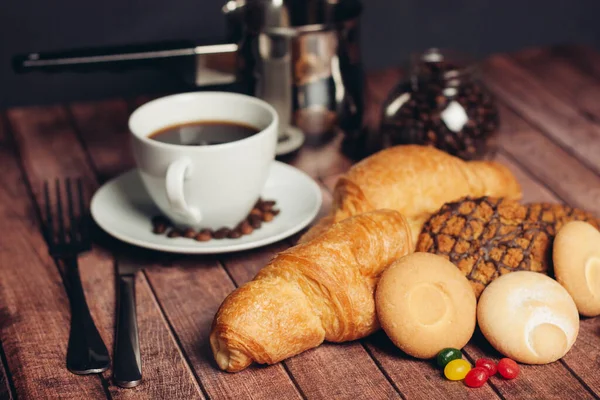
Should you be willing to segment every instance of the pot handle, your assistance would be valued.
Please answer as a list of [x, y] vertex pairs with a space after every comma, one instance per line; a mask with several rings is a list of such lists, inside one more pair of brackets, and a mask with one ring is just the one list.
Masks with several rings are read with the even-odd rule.
[[185, 74], [192, 74], [194, 83], [198, 86], [234, 83], [237, 79], [237, 56], [238, 46], [234, 43], [197, 46], [188, 41], [172, 41], [147, 44], [80, 49], [51, 52], [38, 52], [13, 56], [13, 68], [15, 72], [22, 73], [35, 71], [54, 72], [86, 72], [107, 70], [112, 71], [119, 71], [167, 66], [185, 70]]
[[172, 41], [159, 43], [105, 47], [75, 49], [52, 52], [37, 52], [13, 56], [13, 68], [15, 72], [22, 73], [33, 71], [46, 71], [51, 72], [74, 71], [81, 72], [99, 69], [103, 70], [109, 68], [118, 69], [137, 68], [154, 65], [161, 60], [170, 59], [180, 59], [184, 57], [194, 56], [194, 45], [186, 41]]

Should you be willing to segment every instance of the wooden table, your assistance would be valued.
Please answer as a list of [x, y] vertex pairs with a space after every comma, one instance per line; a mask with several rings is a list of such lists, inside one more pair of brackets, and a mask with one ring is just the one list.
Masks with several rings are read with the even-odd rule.
[[[113, 347], [115, 298], [113, 252], [126, 251], [146, 268], [138, 274], [137, 301], [144, 379], [143, 384], [135, 389], [119, 389], [112, 383], [110, 370], [101, 375], [75, 376], [64, 368], [70, 313], [61, 273], [50, 257], [38, 227], [42, 181], [58, 177], [81, 176], [90, 194], [107, 180], [134, 166], [128, 144], [127, 118], [131, 111], [148, 98], [9, 109], [0, 115], [0, 331], [1, 344], [0, 397], [88, 399], [115, 398], [182, 399], [205, 398], [286, 398], [369, 399], [392, 398], [598, 398], [600, 394], [600, 318], [583, 319], [578, 341], [563, 360], [544, 366], [523, 366], [521, 376], [513, 382], [494, 378], [481, 389], [467, 389], [463, 384], [447, 382], [430, 362], [413, 360], [394, 348], [381, 332], [363, 340], [342, 344], [327, 344], [270, 367], [254, 367], [233, 375], [217, 370], [207, 341], [213, 315], [226, 294], [250, 279], [277, 252], [293, 245], [293, 238], [258, 250], [216, 257], [196, 257], [149, 253], [120, 244], [100, 233], [93, 250], [80, 260], [81, 275], [92, 314], [107, 347]], [[491, 57], [484, 65], [484, 78], [500, 103], [502, 122], [497, 159], [512, 169], [524, 188], [526, 201], [562, 202], [600, 214], [600, 54], [586, 47], [562, 46]], [[331, 204], [331, 190], [336, 180], [352, 163], [339, 153], [339, 140], [318, 148], [306, 147], [289, 161], [319, 181], [324, 195], [324, 213]], [[402, 74], [398, 69], [369, 75], [367, 123], [376, 124], [379, 104]], [[464, 350], [471, 361], [483, 356], [500, 357], [478, 336]]]

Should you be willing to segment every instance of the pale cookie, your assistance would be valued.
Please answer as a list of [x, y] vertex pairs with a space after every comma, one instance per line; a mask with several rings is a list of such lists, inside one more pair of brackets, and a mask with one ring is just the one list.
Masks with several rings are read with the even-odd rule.
[[579, 317], [575, 303], [567, 291], [556, 281], [544, 274], [527, 271], [518, 271], [498, 277], [482, 292], [477, 309], [478, 324], [483, 334], [495, 349], [516, 361], [529, 364], [546, 364], [560, 359], [569, 351], [576, 339], [579, 329]]
[[553, 247], [553, 255], [554, 271], [556, 279], [569, 293], [572, 297], [580, 314], [584, 316], [592, 317], [600, 315], [600, 232], [589, 223], [578, 221], [574, 221], [563, 226], [559, 231], [555, 239]]
[[468, 280], [457, 267], [443, 257], [428, 253], [414, 253], [401, 258], [390, 266], [382, 275], [376, 290], [376, 302], [377, 314], [382, 327], [395, 345], [408, 354], [418, 358], [432, 358], [445, 347], [463, 348], [473, 335], [476, 322], [476, 299]]

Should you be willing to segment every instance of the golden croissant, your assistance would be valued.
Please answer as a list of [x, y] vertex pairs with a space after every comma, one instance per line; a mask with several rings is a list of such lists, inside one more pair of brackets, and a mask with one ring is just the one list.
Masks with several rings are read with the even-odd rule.
[[377, 209], [392, 209], [400, 212], [406, 217], [412, 230], [413, 240], [415, 244], [425, 221], [444, 204], [467, 196], [476, 197], [491, 196], [519, 200], [522, 195], [521, 189], [515, 177], [506, 167], [496, 162], [480, 161], [464, 161], [432, 147], [411, 145], [393, 147], [383, 150], [363, 160], [355, 165], [337, 182], [334, 192], [334, 203], [331, 213], [316, 224], [299, 240], [304, 242], [318, 235], [334, 223], [354, 215]]
[[224, 300], [213, 321], [210, 342], [216, 362], [221, 369], [231, 372], [241, 371], [253, 362], [272, 364], [317, 346], [325, 340], [333, 342], [349, 341], [364, 337], [379, 329], [375, 311], [374, 290], [380, 275], [389, 264], [400, 257], [409, 253], [413, 247], [410, 231], [406, 220], [400, 213], [390, 210], [380, 210], [362, 214], [334, 224], [326, 232], [312, 240], [289, 249], [279, 254], [250, 281], [233, 292]]

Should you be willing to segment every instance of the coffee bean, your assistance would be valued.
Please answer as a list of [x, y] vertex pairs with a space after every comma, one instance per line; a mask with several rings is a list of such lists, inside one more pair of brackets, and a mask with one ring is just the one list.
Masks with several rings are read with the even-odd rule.
[[259, 217], [259, 218], [262, 217], [262, 211], [258, 208], [254, 208], [250, 211], [250, 215], [253, 215]]
[[167, 229], [167, 225], [166, 225], [163, 223], [158, 223], [154, 225], [153, 229], [153, 233], [158, 234], [163, 234], [165, 233]]
[[262, 212], [266, 212], [271, 210], [275, 204], [275, 201], [263, 201], [259, 207], [259, 208]]
[[255, 229], [259, 229], [261, 227], [262, 223], [261, 217], [260, 217], [256, 215], [250, 215], [248, 218], [248, 222], [250, 223], [251, 227]]
[[195, 236], [195, 240], [203, 242], [206, 241], [208, 241], [212, 239], [212, 235], [211, 231], [207, 229], [203, 229]]
[[[400, 144], [411, 144], [432, 145], [450, 153], [468, 159], [478, 155], [472, 153], [473, 146], [478, 150], [484, 148], [485, 139], [497, 129], [497, 109], [492, 98], [478, 81], [471, 69], [445, 61], [431, 62], [423, 61], [414, 67], [412, 78], [401, 83], [395, 88], [386, 104], [390, 104], [401, 96], [409, 95], [409, 100], [405, 102], [393, 116], [385, 115], [381, 127], [381, 134], [372, 140], [379, 142], [379, 147], [370, 145], [366, 151], [372, 152], [387, 147]], [[441, 113], [451, 101], [457, 102], [466, 112], [468, 120], [463, 129], [455, 132], [448, 129], [441, 117]], [[471, 145], [469, 139], [477, 140], [475, 144]]]
[[251, 234], [254, 230], [254, 229], [250, 224], [248, 221], [243, 221], [240, 225], [239, 227], [241, 232], [243, 235], [247, 235]]
[[172, 238], [176, 238], [181, 237], [181, 232], [177, 229], [172, 229], [167, 235], [167, 237]]
[[241, 237], [242, 235], [241, 231], [236, 229], [231, 231], [230, 231], [227, 237], [231, 239], [236, 239]]
[[164, 225], [168, 226], [171, 225], [171, 222], [165, 217], [160, 215], [152, 218], [152, 224], [155, 225]]
[[231, 231], [231, 229], [224, 227], [214, 232], [213, 237], [216, 239], [223, 239], [229, 235]]
[[265, 212], [262, 217], [262, 220], [265, 222], [269, 222], [273, 220], [274, 216], [274, 214], [270, 212]]
[[194, 238], [196, 236], [196, 232], [192, 229], [191, 228], [187, 228], [183, 233], [183, 236], [187, 238]]

